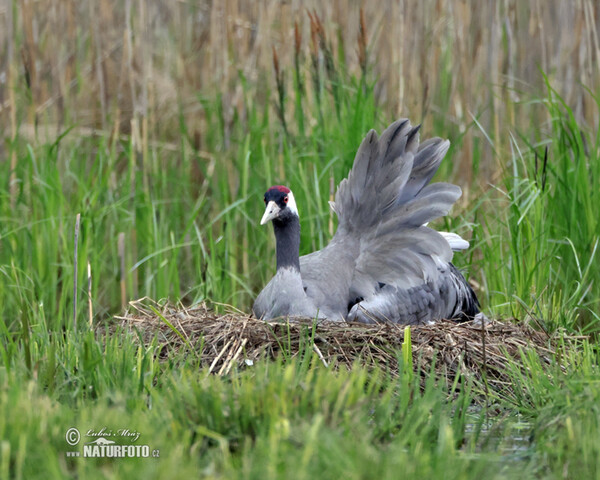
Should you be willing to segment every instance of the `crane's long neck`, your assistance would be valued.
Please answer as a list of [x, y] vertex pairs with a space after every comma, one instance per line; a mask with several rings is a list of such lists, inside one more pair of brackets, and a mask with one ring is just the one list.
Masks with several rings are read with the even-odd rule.
[[276, 239], [277, 270], [284, 268], [292, 268], [300, 272], [299, 252], [300, 236], [300, 226], [299, 219], [295, 214], [282, 221], [278, 220], [273, 220], [274, 231]]

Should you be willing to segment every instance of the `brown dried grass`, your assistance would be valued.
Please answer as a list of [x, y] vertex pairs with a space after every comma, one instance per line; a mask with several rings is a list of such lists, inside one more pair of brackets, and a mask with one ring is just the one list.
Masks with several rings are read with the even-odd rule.
[[[130, 303], [131, 309], [122, 317], [116, 317], [125, 329], [139, 332], [145, 344], [149, 344], [156, 336], [161, 350], [160, 357], [167, 358], [172, 352], [188, 350], [189, 354], [197, 355], [202, 366], [217, 375], [225, 375], [235, 368], [243, 368], [265, 359], [272, 359], [283, 354], [289, 357], [296, 357], [311, 348], [323, 364], [337, 368], [344, 367], [350, 369], [356, 364], [385, 367], [392, 375], [400, 375], [399, 357], [404, 339], [404, 327], [391, 324], [368, 325], [333, 322], [320, 323], [314, 327], [311, 321], [267, 323], [245, 314], [232, 312], [219, 314], [203, 304], [188, 308], [167, 304], [161, 305], [146, 298]], [[413, 368], [424, 375], [432, 370], [451, 385], [459, 374], [479, 382], [483, 387], [498, 390], [510, 389], [510, 380], [507, 375], [508, 363], [513, 360], [520, 365], [521, 352], [533, 350], [544, 364], [549, 364], [556, 355], [556, 343], [553, 338], [524, 324], [493, 320], [483, 326], [470, 322], [461, 323], [442, 321], [431, 326], [411, 326]]]
[[[463, 134], [474, 118], [499, 142], [508, 142], [508, 135], [499, 135], [502, 128], [549, 121], [543, 107], [529, 104], [522, 113], [514, 105], [529, 99], [528, 94], [543, 91], [542, 69], [568, 105], [572, 106], [578, 121], [597, 127], [598, 121], [594, 100], [580, 85], [596, 90], [600, 84], [599, 10], [597, 2], [552, 0], [481, 2], [476, 0], [415, 2], [356, 2], [342, 0], [332, 2], [263, 0], [251, 3], [237, 0], [187, 2], [135, 1], [21, 0], [14, 19], [8, 2], [0, 3], [0, 74], [13, 71], [7, 83], [0, 82], [0, 126], [9, 127], [8, 112], [16, 108], [8, 97], [16, 85], [28, 84], [28, 96], [17, 99], [26, 109], [24, 124], [36, 125], [35, 134], [44, 133], [40, 124], [50, 123], [57, 132], [64, 123], [134, 135], [146, 118], [149, 140], [180, 140], [179, 117], [197, 134], [200, 150], [205, 132], [202, 106], [198, 103], [198, 91], [207, 96], [221, 91], [226, 127], [234, 116], [245, 117], [244, 94], [239, 71], [249, 80], [255, 100], [264, 104], [265, 84], [273, 85], [272, 51], [276, 48], [281, 68], [291, 69], [298, 54], [303, 72], [310, 69], [312, 23], [307, 12], [319, 19], [331, 51], [356, 75], [368, 64], [378, 80], [378, 95], [389, 119], [404, 116], [423, 120], [429, 132], [434, 117], [443, 116]], [[464, 140], [460, 157], [471, 158], [471, 135]], [[537, 109], [537, 120], [532, 120], [532, 111]]]

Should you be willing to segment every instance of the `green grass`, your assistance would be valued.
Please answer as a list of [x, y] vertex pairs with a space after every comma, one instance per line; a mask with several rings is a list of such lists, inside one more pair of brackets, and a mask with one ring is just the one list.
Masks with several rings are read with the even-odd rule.
[[[89, 335], [70, 339], [68, 350], [56, 346], [55, 355], [66, 360], [56, 364], [51, 376], [40, 364], [32, 381], [15, 372], [2, 372], [0, 402], [1, 468], [18, 478], [63, 478], [69, 474], [95, 478], [133, 476], [148, 478], [181, 478], [197, 470], [218, 478], [341, 478], [395, 478], [399, 470], [408, 478], [443, 476], [452, 479], [488, 474], [496, 478], [523, 466], [515, 464], [501, 464], [500, 436], [480, 432], [485, 413], [470, 413], [468, 389], [453, 394], [449, 403], [446, 387], [436, 386], [432, 375], [424, 392], [420, 393], [418, 381], [404, 375], [394, 380], [380, 370], [368, 371], [356, 365], [352, 372], [327, 370], [308, 348], [303, 359], [259, 364], [243, 372], [235, 372], [226, 379], [207, 374], [206, 370], [198, 370], [189, 359], [173, 357], [168, 363], [158, 365], [153, 359], [153, 348], [134, 347], [128, 338], [109, 338], [103, 348]], [[160, 451], [160, 459], [67, 459], [65, 433], [72, 426], [83, 432], [105, 426], [112, 429], [125, 428], [142, 433], [138, 443]], [[483, 453], [479, 446], [485, 437], [487, 444]], [[470, 427], [478, 432], [466, 433]]]
[[[29, 376], [23, 359], [0, 371], [0, 466], [3, 478], [65, 478], [74, 475], [95, 478], [183, 478], [198, 471], [211, 478], [396, 478], [400, 471], [405, 478], [554, 478], [566, 470], [568, 478], [595, 478], [598, 471], [599, 394], [598, 351], [586, 344], [574, 351], [566, 352], [562, 362], [570, 366], [566, 372], [556, 364], [544, 368], [536, 357], [524, 357], [529, 373], [516, 368], [511, 373], [515, 394], [490, 399], [494, 408], [471, 407], [474, 392], [464, 380], [457, 390], [438, 383], [432, 374], [421, 392], [418, 378], [408, 374], [392, 378], [382, 369], [367, 370], [357, 365], [351, 370], [334, 372], [323, 366], [308, 344], [305, 352], [295, 359], [260, 363], [222, 379], [198, 368], [193, 356], [173, 354], [166, 363], [155, 360], [156, 346], [136, 347], [129, 333], [95, 337], [91, 334], [69, 335], [66, 339], [37, 332], [32, 338], [32, 351], [44, 350], [45, 357], [36, 360]], [[141, 433], [137, 443], [159, 451], [160, 458], [122, 459], [67, 458], [66, 431], [73, 426], [81, 431], [124, 428]]]
[[[7, 153], [16, 155], [16, 190], [0, 190], [0, 478], [187, 478], [194, 475], [219, 478], [596, 478], [599, 474], [600, 398], [597, 345], [585, 341], [544, 368], [536, 357], [524, 356], [530, 375], [512, 372], [514, 391], [494, 395], [489, 408], [476, 404], [481, 393], [464, 378], [459, 388], [436, 383], [432, 374], [422, 392], [413, 374], [390, 378], [383, 366], [367, 370], [357, 365], [351, 372], [326, 369], [308, 348], [299, 358], [264, 362], [221, 379], [200, 368], [197, 356], [186, 351], [159, 362], [157, 344], [138, 346], [128, 333], [90, 333], [88, 326], [88, 299], [92, 303], [94, 322], [101, 325], [123, 309], [123, 301], [145, 296], [189, 303], [207, 300], [249, 310], [253, 298], [274, 271], [274, 243], [270, 229], [258, 227], [265, 188], [282, 182], [294, 189], [302, 220], [302, 252], [324, 247], [336, 225], [328, 206], [331, 178], [337, 184], [347, 173], [358, 145], [369, 128], [381, 129], [394, 118], [376, 99], [376, 83], [365, 70], [356, 78], [324, 51], [326, 61], [305, 72], [297, 67], [291, 76], [282, 64], [280, 83], [260, 101], [241, 72], [243, 114], [226, 117], [220, 96], [198, 96], [207, 120], [203, 150], [197, 150], [185, 120], [180, 121], [180, 144], [135, 145], [132, 139], [81, 135], [67, 127], [51, 144], [31, 144], [19, 136], [7, 144]], [[597, 209], [600, 186], [600, 134], [576, 122], [574, 113], [547, 81], [545, 96], [531, 100], [546, 107], [548, 123], [511, 133], [510, 153], [494, 149], [500, 168], [490, 189], [468, 184], [470, 196], [440, 225], [472, 238], [472, 253], [457, 255], [455, 260], [481, 288], [477, 289], [487, 314], [536, 321], [543, 329], [597, 334], [600, 273], [596, 267], [600, 226]], [[74, 426], [82, 431], [103, 428], [139, 430], [141, 443], [160, 450], [160, 459], [97, 459], [67, 458], [66, 430]], [[451, 136], [454, 144], [438, 179], [462, 181], [466, 175], [455, 156], [469, 131], [481, 128], [475, 121], [464, 134], [458, 134], [437, 114], [434, 131], [422, 131], [423, 136]], [[476, 141], [469, 168], [478, 173], [486, 146]], [[74, 274], [74, 226], [77, 213], [82, 214], [77, 256], [78, 274]], [[451, 75], [444, 69], [435, 98], [450, 90]], [[11, 171], [0, 169], [1, 185], [10, 185]], [[87, 261], [92, 271], [92, 296], [87, 292]], [[77, 296], [76, 329], [73, 324], [74, 287]], [[486, 132], [491, 145], [501, 140]]]
[[[544, 138], [532, 143], [512, 135], [512, 161], [505, 167], [503, 183], [485, 200], [475, 206], [472, 214], [481, 221], [475, 227], [475, 237], [480, 243], [483, 259], [479, 264], [489, 288], [488, 301], [499, 314], [511, 314], [519, 318], [535, 317], [550, 331], [559, 326], [591, 332], [598, 329], [598, 310], [600, 299], [600, 279], [597, 265], [597, 250], [600, 237], [600, 223], [597, 218], [595, 202], [600, 186], [599, 132], [586, 131], [578, 125], [571, 110], [547, 82], [548, 97], [542, 100], [548, 109], [550, 124]], [[496, 212], [490, 216], [489, 201]], [[540, 136], [545, 132], [527, 132]]]

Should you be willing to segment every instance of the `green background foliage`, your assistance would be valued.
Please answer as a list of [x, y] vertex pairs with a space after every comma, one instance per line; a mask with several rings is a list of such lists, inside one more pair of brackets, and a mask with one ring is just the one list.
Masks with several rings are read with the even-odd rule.
[[[431, 2], [418, 7], [382, 1], [376, 6], [339, 2], [308, 11], [290, 2], [172, 2], [31, 2], [7, 1], [1, 9], [0, 123], [4, 140], [0, 150], [0, 386], [0, 478], [187, 478], [199, 474], [211, 478], [476, 478], [594, 478], [598, 476], [599, 403], [597, 334], [600, 273], [596, 267], [600, 225], [597, 208], [600, 186], [599, 99], [597, 7], [592, 2], [537, 4], [522, 2]], [[484, 399], [465, 378], [449, 389], [431, 377], [423, 391], [411, 374], [392, 379], [382, 367], [333, 372], [317, 362], [310, 347], [297, 358], [261, 363], [223, 378], [206, 374], [195, 357], [176, 352], [159, 362], [158, 344], [138, 345], [130, 332], [109, 333], [102, 328], [133, 299], [145, 296], [190, 304], [206, 301], [249, 311], [253, 298], [274, 272], [274, 243], [270, 229], [258, 227], [265, 188], [281, 182], [293, 188], [301, 214], [303, 254], [325, 246], [336, 226], [327, 204], [337, 183], [346, 176], [359, 143], [370, 128], [381, 129], [403, 115], [422, 125], [421, 137], [448, 137], [453, 144], [435, 180], [459, 183], [465, 193], [452, 212], [436, 226], [468, 237], [473, 248], [454, 257], [474, 286], [488, 316], [533, 324], [544, 330], [593, 335], [546, 366], [535, 357], [523, 354], [529, 373], [509, 372], [517, 389]], [[138, 429], [144, 442], [161, 449], [160, 459], [67, 459], [66, 431], [72, 426], [82, 430], [104, 427]], [[578, 28], [569, 34], [556, 26], [567, 20]], [[74, 235], [77, 213], [81, 218], [75, 258]]]

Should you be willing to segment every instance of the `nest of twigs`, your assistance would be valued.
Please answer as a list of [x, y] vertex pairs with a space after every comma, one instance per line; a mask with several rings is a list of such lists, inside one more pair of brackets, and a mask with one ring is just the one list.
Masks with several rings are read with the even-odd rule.
[[[247, 368], [257, 363], [285, 354], [286, 359], [312, 351], [325, 366], [352, 368], [357, 362], [364, 365], [379, 365], [397, 376], [401, 367], [401, 352], [405, 336], [404, 326], [389, 324], [368, 325], [333, 322], [314, 324], [310, 322], [265, 322], [240, 313], [219, 314], [203, 304], [188, 308], [167, 304], [161, 305], [145, 299], [131, 303], [128, 313], [119, 318], [123, 327], [139, 333], [136, 337], [148, 344], [156, 337], [161, 348], [160, 356], [166, 358], [174, 351], [185, 351], [198, 357], [201, 364], [212, 374], [226, 375], [233, 369]], [[556, 354], [556, 342], [546, 333], [519, 323], [492, 320], [487, 323], [442, 321], [432, 325], [410, 327], [412, 362], [415, 371], [424, 378], [432, 371], [451, 382], [460, 374], [482, 382], [483, 386], [500, 390], [510, 388], [510, 379], [507, 373], [509, 363], [520, 365], [523, 351], [534, 350], [543, 363], [550, 363]]]

